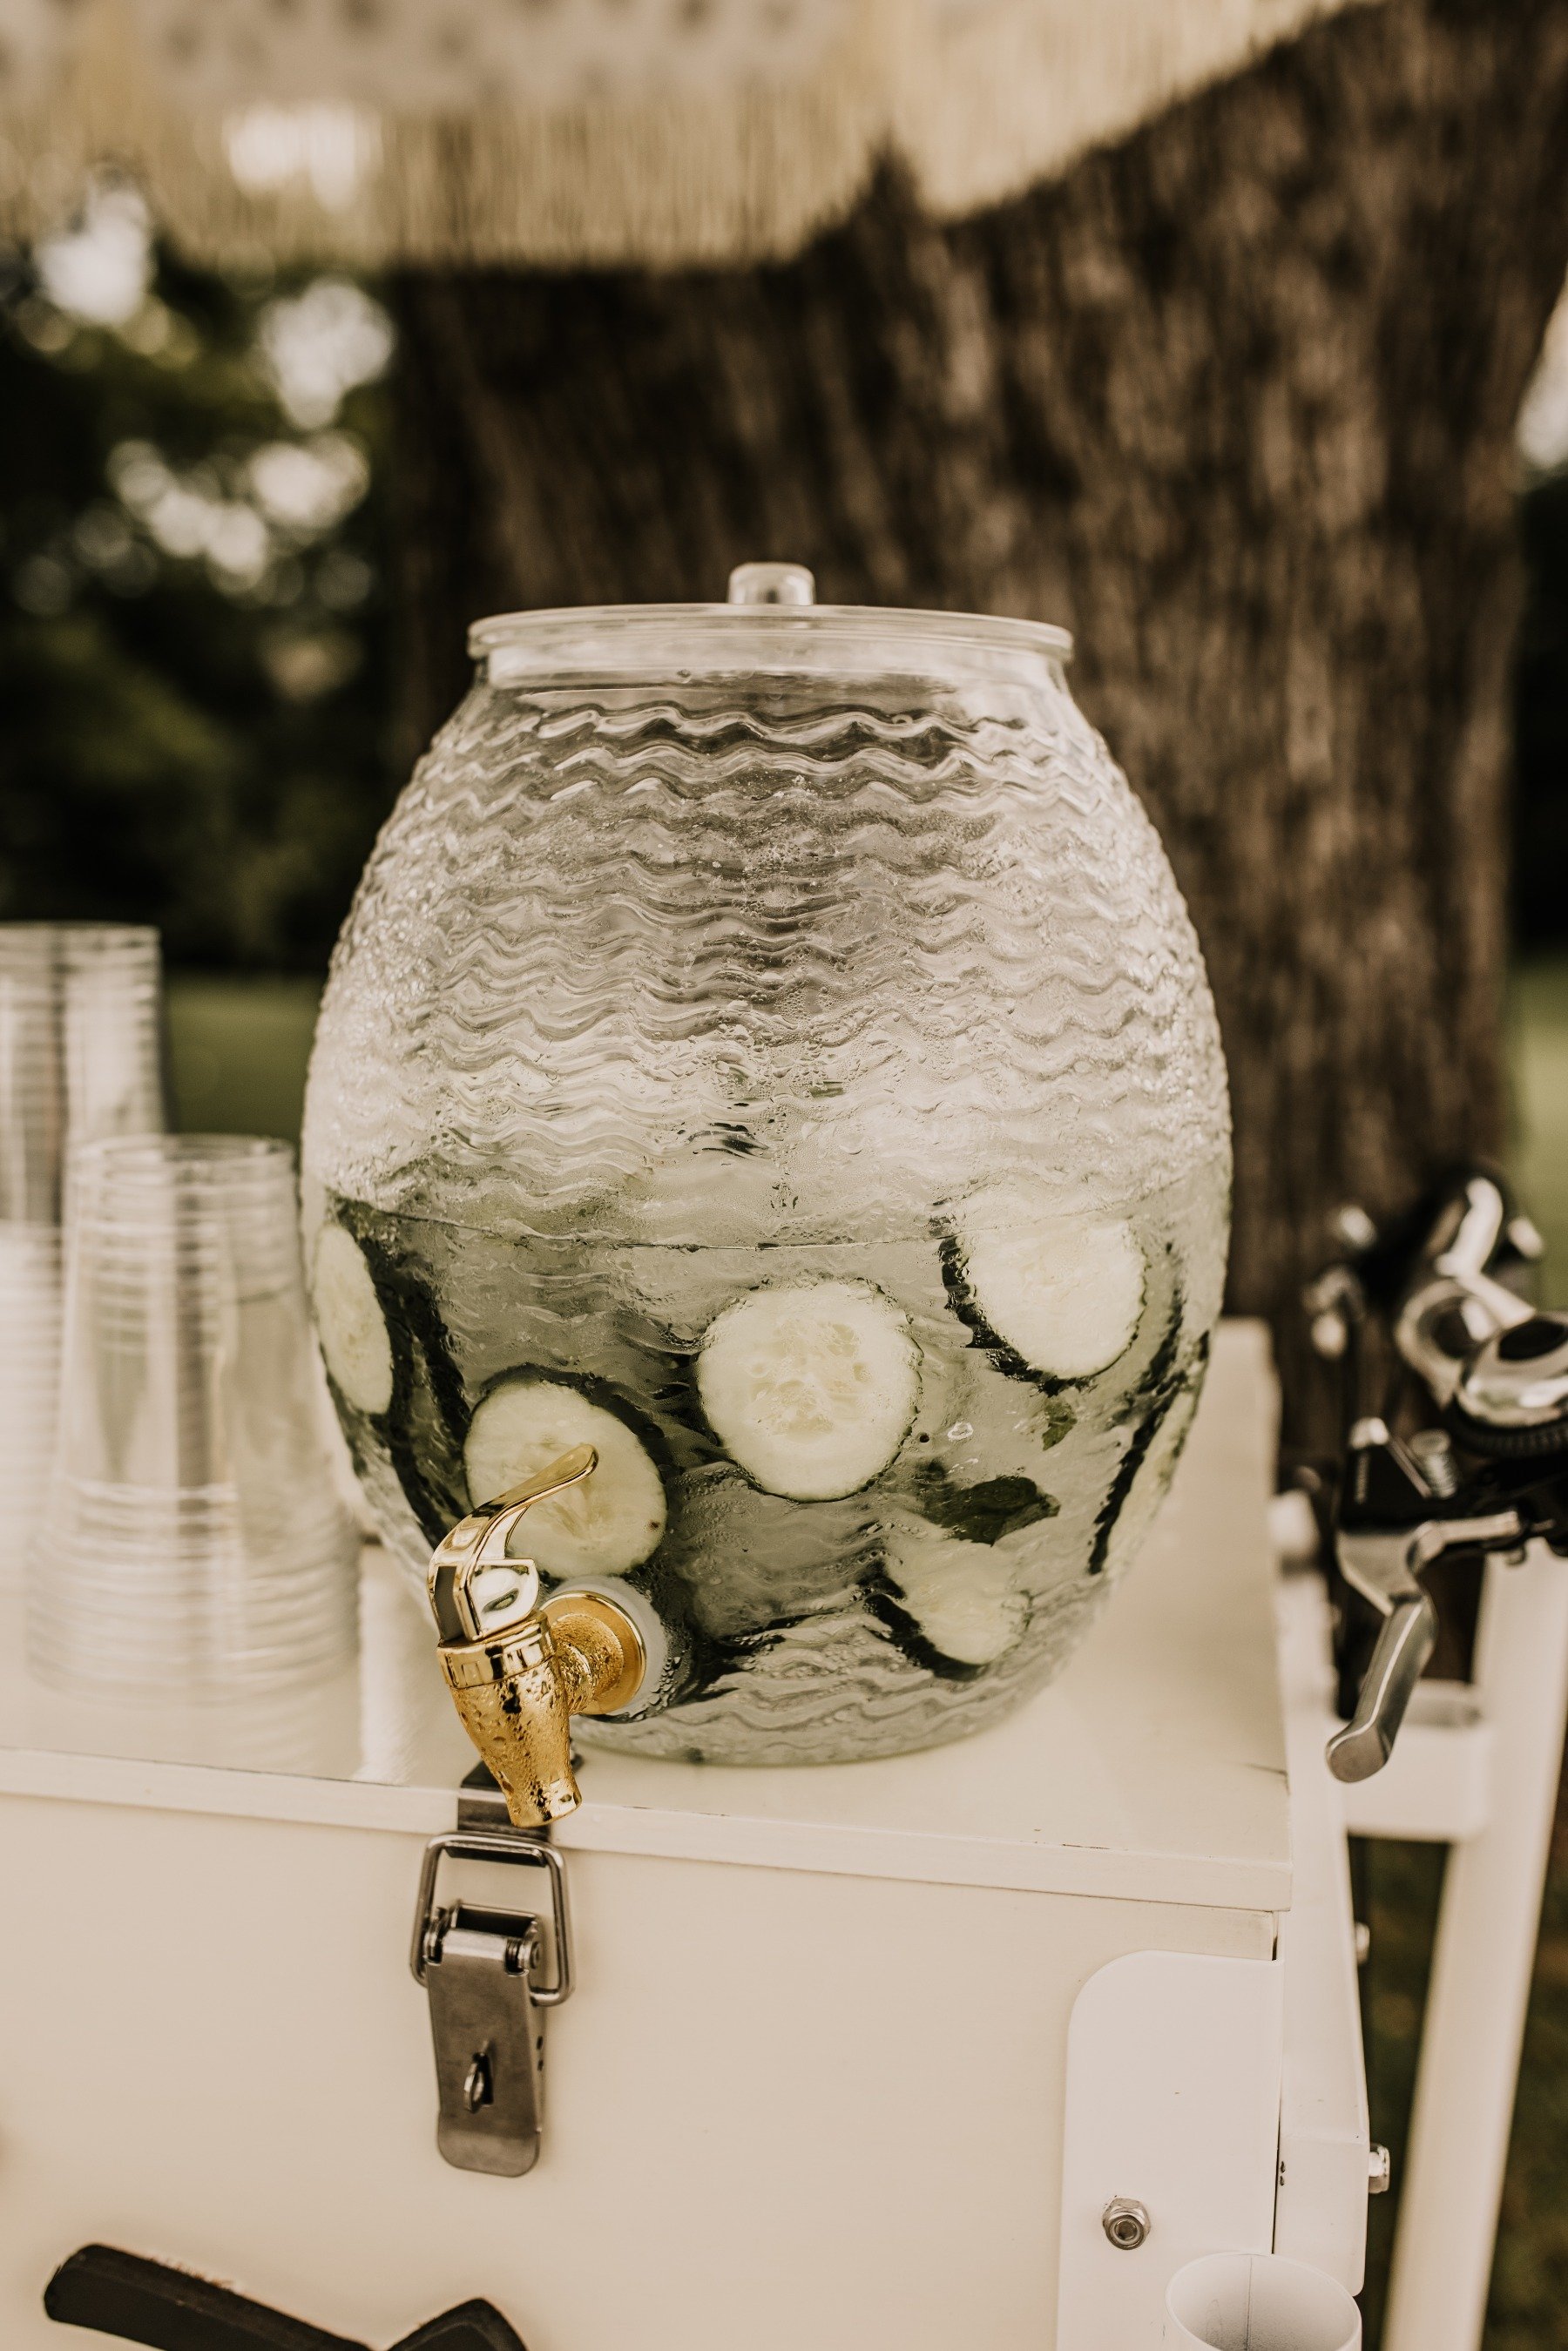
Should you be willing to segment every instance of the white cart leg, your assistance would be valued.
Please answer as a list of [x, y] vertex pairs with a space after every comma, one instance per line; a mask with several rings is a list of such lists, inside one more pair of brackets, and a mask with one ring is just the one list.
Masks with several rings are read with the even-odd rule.
[[1568, 1708], [1568, 1563], [1536, 1545], [1523, 1567], [1487, 1566], [1475, 1676], [1493, 1733], [1491, 1790], [1487, 1825], [1449, 1852], [1423, 2035], [1383, 2351], [1474, 2351], [1480, 2343]]

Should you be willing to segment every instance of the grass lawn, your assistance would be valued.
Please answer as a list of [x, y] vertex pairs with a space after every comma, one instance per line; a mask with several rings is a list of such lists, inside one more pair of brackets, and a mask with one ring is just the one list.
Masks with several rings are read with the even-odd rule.
[[307, 1064], [320, 992], [319, 982], [307, 978], [243, 978], [173, 974], [168, 983], [169, 1055], [175, 1123], [185, 1133], [254, 1133], [298, 1141]]
[[[1568, 1809], [1562, 1813], [1542, 1921], [1485, 2351], [1568, 2351]], [[170, 982], [171, 1067], [177, 1122], [187, 1131], [256, 1132], [297, 1139], [319, 987], [309, 980], [222, 979], [176, 975]], [[1384, 1844], [1358, 1848], [1359, 1910], [1374, 1930], [1368, 1977], [1368, 2065], [1374, 2135], [1392, 2147], [1397, 2187], [1443, 1856], [1441, 1848]], [[1521, 970], [1511, 992], [1509, 1031], [1515, 1115], [1514, 1162], [1521, 1191], [1549, 1245], [1544, 1299], [1568, 1298], [1568, 958]], [[1366, 2341], [1375, 2351], [1397, 2194], [1373, 2201]]]
[[1548, 1243], [1547, 1277], [1542, 1294], [1545, 1300], [1568, 1299], [1568, 958], [1531, 965], [1517, 974], [1511, 993], [1509, 1035], [1516, 1134], [1514, 1162], [1521, 1189]]

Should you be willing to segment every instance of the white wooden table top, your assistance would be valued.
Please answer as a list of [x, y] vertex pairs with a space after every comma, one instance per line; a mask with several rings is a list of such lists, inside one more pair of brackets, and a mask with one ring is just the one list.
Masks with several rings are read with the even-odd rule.
[[[1260, 1326], [1224, 1326], [1199, 1413], [1170, 1499], [1125, 1584], [1061, 1677], [1008, 1722], [965, 1742], [888, 1761], [811, 1769], [746, 1770], [656, 1762], [596, 1751], [583, 1760], [584, 1809], [557, 1833], [562, 1846], [1061, 1893], [1277, 1911], [1290, 1904], [1290, 1835], [1265, 1509], [1272, 1482], [1275, 1391]], [[474, 1760], [444, 1695], [424, 1609], [374, 1550], [365, 1558], [361, 1663], [340, 1681], [239, 1708], [121, 1708], [49, 1691], [25, 1671], [20, 1603], [8, 1597], [0, 1614], [0, 1791], [430, 1834], [455, 1823], [454, 1789]]]

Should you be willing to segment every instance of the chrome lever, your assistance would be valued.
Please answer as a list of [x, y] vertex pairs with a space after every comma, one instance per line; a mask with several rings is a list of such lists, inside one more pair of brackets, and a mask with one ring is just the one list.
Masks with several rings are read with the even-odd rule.
[[1343, 1516], [1334, 1544], [1341, 1573], [1385, 1618], [1350, 1720], [1327, 1742], [1326, 1756], [1333, 1776], [1350, 1783], [1370, 1778], [1387, 1762], [1415, 1689], [1437, 1641], [1437, 1614], [1418, 1578], [1437, 1558], [1450, 1552], [1512, 1550], [1530, 1531], [1519, 1510], [1509, 1508], [1467, 1516], [1425, 1516], [1401, 1523], [1377, 1523], [1383, 1512], [1396, 1520], [1414, 1508], [1430, 1508], [1441, 1499], [1416, 1456], [1394, 1440], [1381, 1420], [1367, 1420], [1352, 1431], [1350, 1523]]
[[1387, 1762], [1415, 1688], [1435, 1647], [1437, 1627], [1437, 1612], [1428, 1595], [1417, 1587], [1394, 1600], [1383, 1625], [1351, 1719], [1327, 1743], [1326, 1757], [1332, 1774], [1343, 1782], [1356, 1782], [1371, 1777]]

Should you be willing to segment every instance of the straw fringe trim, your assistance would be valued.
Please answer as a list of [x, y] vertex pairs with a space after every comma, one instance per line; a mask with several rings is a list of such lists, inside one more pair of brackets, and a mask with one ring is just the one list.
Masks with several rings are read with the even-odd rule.
[[123, 0], [93, 0], [74, 55], [43, 92], [0, 113], [0, 230], [26, 237], [58, 221], [94, 169], [122, 168], [142, 182], [171, 237], [194, 260], [232, 265], [294, 258], [353, 266], [706, 266], [785, 258], [848, 213], [879, 163], [901, 162], [933, 214], [957, 218], [1019, 193], [1211, 81], [1235, 72], [1347, 0], [857, 0], [843, 34], [813, 70], [799, 78], [631, 101], [612, 99], [537, 112], [499, 103], [459, 115], [374, 112], [324, 92], [298, 130], [299, 164], [273, 186], [242, 185], [232, 165], [236, 114], [209, 100], [187, 106], [152, 72]]

